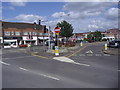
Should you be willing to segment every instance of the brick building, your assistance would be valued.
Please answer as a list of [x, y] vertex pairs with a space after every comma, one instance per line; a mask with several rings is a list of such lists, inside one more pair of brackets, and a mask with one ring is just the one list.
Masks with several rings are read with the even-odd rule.
[[[4, 36], [4, 42], [2, 43], [6, 43], [6, 41], [8, 42], [16, 40], [17, 41], [17, 45], [23, 44], [27, 44], [29, 43], [33, 45], [38, 45], [42, 42], [43, 38], [45, 39], [49, 39], [48, 35], [48, 31], [47, 29], [45, 34], [44, 30], [44, 26], [46, 25], [40, 25], [40, 22], [39, 24], [33, 23], [34, 24], [29, 23], [25, 23], [11, 22], [1, 22], [2, 24], [2, 30], [0, 30], [1, 34], [1, 42]], [[52, 34], [51, 30], [50, 33]]]

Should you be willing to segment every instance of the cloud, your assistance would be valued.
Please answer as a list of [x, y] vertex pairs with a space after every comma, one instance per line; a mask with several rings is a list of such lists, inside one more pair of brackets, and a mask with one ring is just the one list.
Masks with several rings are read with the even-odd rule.
[[[57, 19], [63, 18], [63, 20], [66, 20], [72, 24], [74, 28], [74, 32], [81, 32], [94, 31], [99, 30], [103, 31], [107, 29], [113, 28], [117, 28], [118, 26], [118, 8], [116, 8], [118, 3], [116, 2], [74, 2], [70, 3], [72, 2], [67, 2], [63, 7], [63, 11], [62, 13], [60, 12], [55, 13], [51, 16], [54, 16], [55, 19], [59, 18]], [[63, 16], [62, 17], [58, 18], [59, 16]], [[69, 16], [65, 16], [67, 15], [69, 14]]]
[[108, 19], [118, 19], [118, 8], [110, 8], [105, 14]]
[[27, 2], [27, 0], [10, 0], [10, 3], [14, 6], [26, 6]]
[[62, 16], [63, 17], [67, 15], [65, 12], [54, 12], [56, 13], [52, 14], [52, 17], [56, 18], [60, 18]]
[[15, 19], [25, 22], [32, 22], [32, 23], [39, 20], [46, 20], [46, 17], [38, 16], [40, 15], [27, 14], [21, 14], [17, 16], [16, 15]]

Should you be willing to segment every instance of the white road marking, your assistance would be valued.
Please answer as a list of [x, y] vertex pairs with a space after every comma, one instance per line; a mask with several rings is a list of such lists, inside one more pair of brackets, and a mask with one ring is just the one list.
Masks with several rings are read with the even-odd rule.
[[74, 62], [74, 64], [82, 65], [85, 66], [89, 67], [91, 65], [85, 64]]
[[1, 58], [4, 59], [16, 59], [28, 57], [35, 57], [33, 56], [22, 56], [24, 57], [20, 57], [10, 58]]
[[90, 54], [94, 53], [90, 50], [85, 53], [92, 53]]
[[91, 66], [87, 64], [83, 64], [81, 63], [75, 62], [71, 59], [66, 57], [55, 57], [52, 59], [57, 60], [63, 62], [75, 64], [80, 65], [87, 66]]
[[60, 79], [47, 75], [43, 74], [39, 74], [39, 75], [50, 78], [56, 80], [60, 80]]
[[10, 64], [0, 61], [0, 63], [5, 65], [9, 66]]
[[[46, 77], [52, 79], [56, 80], [60, 80], [60, 79], [47, 75], [38, 73], [38, 75]], [[30, 72], [34, 73], [36, 72], [33, 72], [24, 68], [20, 67], [19, 68], [19, 69]]]
[[20, 67], [18, 68], [25, 71], [29, 71], [27, 69]]

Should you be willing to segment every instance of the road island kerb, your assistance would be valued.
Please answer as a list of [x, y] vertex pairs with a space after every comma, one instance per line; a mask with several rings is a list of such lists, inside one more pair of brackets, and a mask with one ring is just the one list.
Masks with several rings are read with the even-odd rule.
[[54, 57], [61, 57], [62, 56], [70, 58], [70, 57], [74, 56], [81, 51], [87, 47], [87, 46], [100, 44], [101, 43], [103, 44], [105, 42], [95, 42], [93, 43], [84, 43], [83, 46], [81, 46], [77, 44], [76, 46], [72, 47], [61, 47], [59, 50], [60, 55], [59, 56], [55, 56], [54, 51], [55, 50], [48, 50], [46, 46], [46, 49], [39, 50], [39, 49], [34, 50], [30, 50], [30, 48], [27, 48], [25, 52], [34, 56], [41, 57], [39, 58], [52, 59]]

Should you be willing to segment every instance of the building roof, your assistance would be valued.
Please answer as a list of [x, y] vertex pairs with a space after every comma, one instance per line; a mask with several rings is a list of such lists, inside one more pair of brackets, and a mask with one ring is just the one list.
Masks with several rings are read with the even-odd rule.
[[11, 22], [3, 22], [2, 20], [2, 25], [3, 29], [12, 28], [22, 29], [31, 28], [35, 29], [36, 27], [36, 30], [42, 30], [43, 26], [41, 25], [36, 24], [32, 23], [34, 24], [29, 23], [25, 23]]

